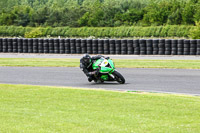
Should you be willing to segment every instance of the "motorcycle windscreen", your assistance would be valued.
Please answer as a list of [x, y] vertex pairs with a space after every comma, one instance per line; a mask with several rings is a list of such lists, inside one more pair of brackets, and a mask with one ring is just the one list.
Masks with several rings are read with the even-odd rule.
[[114, 64], [115, 63], [111, 60], [108, 60], [108, 62], [113, 69], [115, 69]]
[[96, 61], [93, 65], [93, 69], [97, 69], [99, 66], [103, 61], [104, 60], [100, 59]]

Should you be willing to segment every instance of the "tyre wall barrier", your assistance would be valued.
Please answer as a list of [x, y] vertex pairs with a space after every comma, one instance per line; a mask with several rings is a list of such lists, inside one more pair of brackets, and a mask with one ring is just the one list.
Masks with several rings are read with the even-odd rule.
[[37, 38], [39, 39], [13, 38], [0, 38], [0, 53], [37, 53], [68, 54], [82, 54], [86, 53], [91, 54], [102, 54], [133, 55], [200, 55], [200, 39], [193, 40], [181, 39], [177, 40], [173, 39], [133, 39], [135, 40], [127, 39], [129, 40], [124, 39], [120, 40], [114, 39], [43, 39]]

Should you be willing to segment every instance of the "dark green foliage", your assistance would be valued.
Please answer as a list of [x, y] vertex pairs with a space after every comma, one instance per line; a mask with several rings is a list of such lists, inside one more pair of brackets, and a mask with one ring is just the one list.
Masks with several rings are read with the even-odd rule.
[[131, 9], [124, 13], [117, 13], [115, 16], [115, 20], [121, 22], [121, 24], [130, 25], [134, 25], [132, 24], [136, 23], [143, 18], [143, 11], [139, 10], [132, 8], [134, 9]]
[[182, 24], [187, 25], [194, 25], [196, 21], [200, 21], [200, 0], [17, 0], [0, 0], [0, 25], [32, 26], [32, 27], [45, 26], [57, 27], [62, 26], [79, 27], [83, 26], [94, 27], [105, 27], [124, 26], [128, 26], [139, 25], [137, 26], [164, 25], [168, 24], [171, 25], [178, 25]]

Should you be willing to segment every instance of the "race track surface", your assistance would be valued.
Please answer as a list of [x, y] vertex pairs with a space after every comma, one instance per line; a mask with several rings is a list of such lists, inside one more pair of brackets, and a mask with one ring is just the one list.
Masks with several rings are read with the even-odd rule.
[[59, 86], [89, 88], [99, 88], [111, 90], [130, 91], [136, 91], [155, 92], [176, 93], [194, 95], [200, 95], [200, 70], [196, 70], [174, 69], [143, 69], [133, 68], [129, 69], [125, 68], [117, 69], [126, 79], [126, 84], [121, 85], [116, 82], [109, 82], [101, 84], [97, 84], [93, 82], [91, 83], [88, 82], [86, 77], [83, 73], [79, 68], [75, 68], [53, 67], [0, 67], [0, 83], [5, 84], [23, 84], [36, 85]]

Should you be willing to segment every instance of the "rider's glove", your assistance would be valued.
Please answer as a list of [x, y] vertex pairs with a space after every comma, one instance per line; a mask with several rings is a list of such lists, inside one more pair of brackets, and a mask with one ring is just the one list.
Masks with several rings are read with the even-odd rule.
[[109, 57], [104, 58], [107, 59], [107, 60], [111, 58]]
[[98, 75], [100, 71], [101, 68], [99, 68], [101, 67], [97, 68], [95, 72], [97, 72], [94, 74]]

